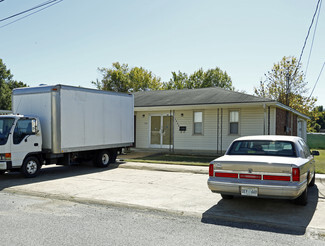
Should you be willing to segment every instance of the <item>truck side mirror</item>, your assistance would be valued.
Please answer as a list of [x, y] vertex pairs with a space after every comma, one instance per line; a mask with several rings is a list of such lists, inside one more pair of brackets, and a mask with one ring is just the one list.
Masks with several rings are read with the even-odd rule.
[[37, 134], [39, 131], [37, 125], [37, 121], [38, 120], [34, 119], [32, 121], [32, 132], [33, 134]]

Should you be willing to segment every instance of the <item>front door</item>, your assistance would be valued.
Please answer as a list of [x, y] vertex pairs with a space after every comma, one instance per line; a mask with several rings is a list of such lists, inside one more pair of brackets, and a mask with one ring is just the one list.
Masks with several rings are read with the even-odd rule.
[[42, 139], [41, 135], [36, 133], [35, 126], [36, 128], [36, 119], [30, 118], [22, 118], [17, 121], [13, 134], [11, 134], [11, 154], [12, 154], [11, 158], [13, 167], [19, 167], [22, 165], [25, 158], [29, 153], [37, 153], [41, 151], [42, 145]]
[[173, 138], [173, 118], [172, 116], [164, 115], [152, 115], [150, 118], [150, 147], [157, 148], [167, 148], [171, 146], [172, 146]]

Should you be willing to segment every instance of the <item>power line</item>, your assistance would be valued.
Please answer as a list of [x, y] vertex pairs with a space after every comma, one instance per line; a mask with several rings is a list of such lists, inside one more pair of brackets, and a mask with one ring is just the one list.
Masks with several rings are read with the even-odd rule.
[[26, 10], [10, 16], [2, 19], [0, 19], [0, 22], [5, 21], [7, 20], [15, 17], [28, 12], [41, 7], [52, 3], [58, 0], [50, 0], [48, 1], [47, 1], [43, 3], [38, 5]]
[[317, 79], [314, 86], [312, 91], [309, 97], [308, 96], [308, 100], [312, 95], [317, 84], [322, 73], [323, 69], [325, 65], [325, 61], [322, 66], [321, 70]]
[[306, 67], [305, 72], [305, 78], [307, 75], [307, 73], [309, 65], [311, 55], [313, 47], [315, 36], [315, 35], [317, 28], [319, 17], [321, 9], [322, 1], [320, 3], [317, 17], [314, 31], [312, 41], [310, 50], [308, 58]]
[[44, 6], [46, 6], [42, 8], [29, 14], [22, 17], [6, 24], [1, 26], [0, 27], [1, 28], [2, 28], [9, 25], [14, 23], [18, 21], [28, 17], [41, 11], [50, 7], [63, 1], [64, 0], [54, 0], [50, 1], [47, 1], [47, 2], [34, 7], [30, 9], [19, 13], [1, 20], [0, 21], [9, 20], [7, 19], [15, 17], [17, 16], [35, 9], [40, 7]]
[[298, 63], [296, 67], [294, 75], [296, 74], [298, 68], [301, 61], [302, 56], [307, 42], [310, 32], [311, 29], [315, 18], [316, 14], [318, 10], [318, 8], [320, 4], [321, 0], [318, 0], [318, 1], [315, 12], [314, 13], [311, 24], [310, 24], [307, 35], [305, 39], [304, 43], [299, 59]]

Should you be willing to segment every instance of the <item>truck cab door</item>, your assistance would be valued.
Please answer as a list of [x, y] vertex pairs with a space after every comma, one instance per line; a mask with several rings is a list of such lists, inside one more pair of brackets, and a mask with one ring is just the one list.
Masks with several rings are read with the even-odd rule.
[[22, 164], [27, 154], [31, 153], [40, 152], [42, 147], [42, 142], [41, 135], [37, 128], [37, 119], [33, 118], [22, 118], [17, 121], [16, 125], [12, 134], [11, 145], [11, 153], [12, 167], [21, 167]]

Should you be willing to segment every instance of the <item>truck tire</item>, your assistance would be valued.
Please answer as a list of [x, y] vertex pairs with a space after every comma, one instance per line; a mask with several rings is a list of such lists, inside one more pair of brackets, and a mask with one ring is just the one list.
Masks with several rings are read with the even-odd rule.
[[306, 187], [306, 188], [299, 197], [297, 197], [294, 201], [295, 204], [304, 206], [307, 205], [308, 199], [308, 191], [307, 193], [308, 187]]
[[108, 166], [111, 162], [111, 156], [109, 151], [105, 150], [104, 150], [100, 152], [99, 153], [97, 157], [96, 164], [97, 167], [103, 167], [101, 168], [107, 167], [108, 167]]
[[21, 171], [26, 178], [32, 178], [37, 176], [41, 168], [40, 162], [39, 162], [38, 158], [34, 157], [35, 156], [30, 156], [25, 159], [21, 168]]

